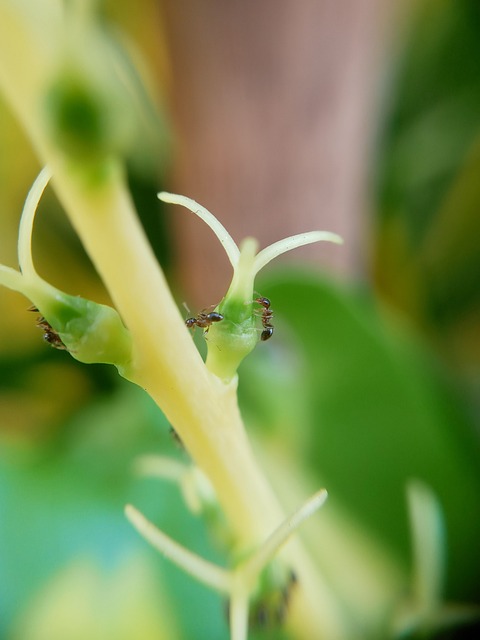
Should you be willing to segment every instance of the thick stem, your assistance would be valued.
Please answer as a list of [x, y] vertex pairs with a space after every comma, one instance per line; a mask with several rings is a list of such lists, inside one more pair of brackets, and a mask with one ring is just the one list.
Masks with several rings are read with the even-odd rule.
[[[179, 434], [193, 458], [210, 479], [239, 544], [248, 547], [263, 539], [282, 517], [274, 496], [252, 454], [237, 406], [235, 381], [226, 386], [207, 370], [191, 338], [143, 231], [124, 181], [121, 168], [116, 162], [90, 168], [71, 164], [61, 155], [49, 138], [38, 106], [44, 88], [38, 80], [37, 69], [49, 69], [48, 52], [42, 48], [12, 8], [4, 15], [0, 15], [0, 77], [6, 93], [28, 132], [43, 162], [49, 165], [53, 175], [53, 185], [68, 215], [132, 336], [135, 351], [128, 377], [141, 386], [153, 397]], [[18, 73], [17, 61], [21, 61], [23, 74]]]
[[[98, 191], [79, 188], [79, 184], [60, 166], [55, 171], [58, 191], [99, 272], [107, 285], [116, 304], [132, 334], [136, 352], [132, 373], [133, 380], [144, 387], [158, 403], [182, 438], [188, 450], [210, 479], [239, 544], [243, 549], [256, 546], [284, 519], [275, 498], [253, 456], [243, 426], [236, 401], [236, 379], [226, 386], [208, 371], [199, 356], [154, 259], [147, 245], [129, 203], [129, 198], [117, 180]], [[323, 627], [336, 629], [336, 607], [324, 610], [321, 623]], [[316, 605], [311, 608], [310, 604], [301, 608], [300, 619], [307, 629], [316, 628], [304, 621], [314, 620]], [[286, 553], [293, 567], [305, 564], [302, 552]], [[127, 275], [119, 266], [119, 254], [124, 264], [133, 263], [134, 267]], [[158, 326], [163, 331], [168, 339], [159, 339]], [[332, 604], [325, 591], [322, 600]], [[319, 594], [317, 583], [310, 593]], [[136, 259], [144, 266], [139, 268]]]
[[54, 169], [56, 189], [84, 245], [108, 289], [117, 308], [132, 335], [135, 350], [130, 378], [145, 389], [157, 402], [183, 441], [190, 454], [209, 477], [238, 539], [245, 544], [251, 544], [266, 534], [282, 516], [251, 453], [236, 403], [236, 381], [227, 386], [208, 372], [195, 347], [141, 228], [127, 192], [121, 180], [115, 177], [99, 188], [89, 189], [59, 164]]
[[[119, 166], [113, 162], [99, 179], [83, 166], [72, 167], [48, 138], [39, 107], [50, 67], [48, 42], [35, 40], [15, 11], [14, 3], [0, 9], [0, 80], [16, 112], [21, 119], [42, 161], [50, 166], [54, 177], [53, 183], [63, 205], [132, 336], [135, 351], [129, 377], [147, 390], [165, 413], [194, 459], [210, 479], [240, 548], [256, 547], [283, 519], [281, 511], [264, 475], [254, 459], [237, 406], [236, 379], [226, 386], [206, 369], [185, 326], [136, 215]], [[310, 625], [309, 629], [336, 627], [341, 623], [333, 608], [318, 625]], [[302, 621], [314, 619], [318, 604], [305, 602], [302, 608]], [[315, 601], [317, 592], [314, 588], [310, 593]]]

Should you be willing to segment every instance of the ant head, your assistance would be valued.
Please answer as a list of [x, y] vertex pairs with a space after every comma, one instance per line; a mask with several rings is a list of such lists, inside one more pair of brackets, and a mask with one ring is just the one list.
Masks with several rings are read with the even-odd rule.
[[269, 299], [265, 297], [260, 296], [256, 298], [255, 297], [255, 302], [256, 302], [262, 306], [266, 309], [268, 309], [269, 308], [271, 303]]

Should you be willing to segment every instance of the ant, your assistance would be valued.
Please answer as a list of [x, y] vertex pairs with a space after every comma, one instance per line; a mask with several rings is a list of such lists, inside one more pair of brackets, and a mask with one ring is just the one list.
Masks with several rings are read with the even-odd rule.
[[214, 311], [207, 313], [204, 310], [195, 317], [191, 317], [185, 320], [186, 327], [190, 329], [197, 327], [204, 328], [206, 333], [207, 333], [211, 325], [218, 322], [222, 321], [224, 318], [224, 316], [218, 312]]
[[273, 312], [271, 308], [270, 309], [271, 303], [268, 298], [259, 296], [253, 300], [263, 307], [261, 314], [261, 317], [263, 329], [261, 335], [261, 340], [265, 341], [271, 338], [275, 329], [271, 323], [273, 316]]
[[[44, 331], [43, 339], [51, 346], [56, 349], [65, 350], [67, 349], [60, 338], [58, 334], [43, 316], [37, 318], [36, 326]], [[40, 311], [34, 305], [29, 310], [29, 311], [38, 313]]]
[[176, 431], [171, 425], [169, 428], [169, 433], [172, 439], [179, 448], [183, 450], [185, 448], [182, 440]]

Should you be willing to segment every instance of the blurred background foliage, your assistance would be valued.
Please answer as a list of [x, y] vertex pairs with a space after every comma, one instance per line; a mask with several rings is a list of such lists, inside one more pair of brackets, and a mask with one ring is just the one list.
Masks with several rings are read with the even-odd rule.
[[[388, 638], [390, 616], [411, 594], [412, 546], [405, 487], [412, 477], [431, 486], [443, 509], [447, 565], [444, 598], [447, 603], [480, 604], [480, 476], [479, 453], [480, 423], [480, 180], [480, 73], [480, 6], [472, 0], [425, 0], [414, 5], [400, 49], [391, 65], [374, 163], [373, 205], [360, 282], [342, 283], [312, 268], [271, 270], [258, 287], [271, 298], [276, 317], [274, 339], [257, 349], [240, 372], [241, 405], [258, 453], [288, 509], [297, 505], [307, 493], [325, 485], [331, 495], [327, 506], [305, 529], [305, 543], [344, 605], [354, 638]], [[222, 563], [222, 549], [211, 541], [205, 525], [187, 512], [176, 486], [133, 474], [133, 463], [139, 454], [155, 452], [187, 460], [168, 432], [168, 424], [150, 399], [104, 366], [85, 367], [43, 343], [24, 298], [2, 289], [0, 301], [0, 638], [7, 640], [161, 639], [228, 638], [223, 601], [170, 566], [137, 537], [123, 517], [123, 505], [131, 500], [173, 537], [206, 557]], [[122, 43], [139, 72], [138, 90], [145, 126], [128, 166], [132, 192], [158, 258], [175, 283], [175, 257], [170, 248], [168, 220], [155, 197], [175, 156], [175, 143], [164, 104], [169, 88], [168, 56], [158, 3], [145, 0], [134, 11], [127, 1], [102, 4], [102, 19], [122, 34]], [[41, 204], [35, 234], [35, 257], [40, 273], [61, 289], [103, 302], [109, 299], [51, 192]], [[16, 267], [15, 247], [19, 212], [39, 164], [7, 105], [0, 103], [0, 261]], [[472, 637], [476, 627], [472, 622], [430, 632], [430, 638]], [[254, 631], [254, 638], [280, 638], [278, 630]], [[168, 327], [158, 327], [159, 339], [168, 339]]]
[[480, 9], [477, 3], [466, 0], [456, 3], [446, 1], [419, 3], [398, 68], [396, 85], [392, 87], [390, 109], [381, 140], [377, 171], [378, 198], [376, 213], [377, 227], [372, 251], [374, 280], [376, 290], [433, 342], [437, 351], [478, 391], [478, 366], [479, 358], [478, 325], [480, 305], [480, 290], [478, 279], [480, 268], [478, 203], [480, 195], [476, 177], [480, 161], [478, 104], [480, 99], [480, 83], [476, 62], [480, 54]]

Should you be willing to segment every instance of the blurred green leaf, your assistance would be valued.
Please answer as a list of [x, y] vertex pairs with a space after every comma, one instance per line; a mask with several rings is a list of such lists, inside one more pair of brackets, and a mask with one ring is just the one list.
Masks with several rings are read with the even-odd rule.
[[[415, 336], [410, 335], [366, 294], [338, 287], [312, 273], [277, 272], [261, 289], [272, 301], [276, 328], [274, 338], [265, 347], [264, 358], [276, 362], [261, 385], [258, 376], [244, 376], [241, 387], [244, 404], [262, 408], [265, 421], [271, 408], [269, 430], [280, 427], [285, 449], [300, 460], [307, 474], [315, 474], [318, 483], [329, 490], [329, 503], [337, 503], [364, 528], [379, 537], [407, 567], [411, 561], [411, 540], [408, 527], [405, 488], [411, 477], [424, 481], [435, 493], [444, 511], [447, 532], [448, 572], [446, 598], [466, 601], [479, 597], [480, 560], [477, 553], [480, 536], [480, 472], [478, 443], [474, 436], [474, 427], [439, 365]], [[282, 420], [273, 405], [288, 406]], [[286, 384], [292, 364], [295, 368], [290, 390]], [[293, 362], [288, 354], [298, 348], [299, 353]]]
[[[169, 434], [168, 424], [156, 406], [140, 388], [120, 382], [117, 391], [87, 406], [44, 444], [11, 438], [2, 442], [0, 462], [0, 637], [8, 637], [13, 623], [24, 629], [23, 615], [48, 615], [49, 594], [55, 593], [55, 584], [67, 584], [73, 595], [78, 589], [80, 609], [87, 606], [85, 580], [97, 589], [112, 590], [104, 594], [105, 602], [113, 607], [123, 592], [118, 583], [122, 575], [128, 584], [127, 565], [135, 573], [132, 558], [138, 557], [140, 576], [137, 587], [131, 586], [130, 600], [138, 598], [150, 580], [149, 574], [142, 574], [140, 568], [145, 561], [153, 573], [151, 579], [159, 582], [159, 591], [151, 594], [153, 600], [165, 590], [169, 601], [158, 600], [159, 611], [165, 606], [178, 629], [174, 640], [197, 638], [227, 638], [227, 628], [221, 599], [174, 568], [142, 540], [125, 519], [123, 513], [124, 504], [129, 501], [137, 505], [171, 535], [199, 553], [221, 562], [201, 521], [189, 514], [182, 501], [179, 489], [162, 481], [133, 476], [132, 464], [137, 455], [159, 451], [167, 455], [184, 456]], [[115, 632], [109, 626], [109, 616], [105, 613], [97, 616], [98, 632], [107, 624], [104, 638]], [[70, 607], [69, 594], [58, 605]], [[157, 635], [142, 636], [142, 640], [157, 640]], [[128, 640], [138, 637], [131, 631]], [[132, 604], [132, 620], [137, 615]], [[187, 601], [189, 616], [184, 614]], [[155, 615], [150, 622], [155, 629]]]
[[378, 164], [378, 221], [374, 254], [376, 284], [382, 295], [399, 307], [435, 340], [438, 351], [472, 381], [478, 371], [480, 352], [478, 333], [480, 306], [480, 287], [477, 275], [480, 255], [478, 211], [480, 204], [478, 181], [480, 121], [478, 107], [480, 100], [480, 79], [476, 62], [480, 54], [480, 5], [473, 0], [424, 0], [415, 5], [405, 48], [399, 61], [392, 105], [382, 137], [382, 149]]

